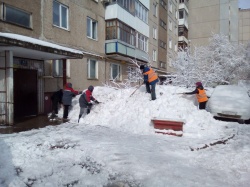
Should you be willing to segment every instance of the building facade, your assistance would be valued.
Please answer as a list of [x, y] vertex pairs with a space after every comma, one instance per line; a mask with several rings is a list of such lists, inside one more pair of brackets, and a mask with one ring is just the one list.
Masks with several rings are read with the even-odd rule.
[[249, 46], [250, 38], [250, 9], [239, 9], [239, 43], [241, 43], [247, 46], [248, 44]]
[[[129, 78], [127, 73], [128, 69], [137, 67], [130, 60], [135, 60], [139, 64], [149, 64], [160, 74], [167, 74], [168, 51], [173, 50], [177, 39], [175, 28], [177, 25], [176, 18], [177, 0], [78, 0], [74, 1], [68, 0], [53, 0], [49, 1], [39, 0], [1, 0], [0, 23], [1, 60], [0, 65], [1, 76], [0, 105], [0, 124], [14, 124], [16, 120], [23, 117], [49, 113], [51, 109], [50, 97], [53, 92], [61, 89], [66, 82], [71, 82], [74, 89], [81, 91], [85, 89], [90, 85], [96, 86], [110, 83], [114, 81], [121, 82]], [[168, 47], [171, 39], [173, 48]], [[171, 25], [171, 29], [167, 27]]]
[[218, 34], [220, 33], [228, 36], [231, 42], [238, 43], [239, 39], [238, 15], [239, 11], [238, 10], [238, 0], [208, 0], [210, 1], [204, 0], [189, 0], [188, 11], [189, 9], [188, 19], [188, 23], [189, 27], [188, 32], [188, 39], [189, 37], [191, 47], [194, 46], [198, 46], [207, 45], [212, 34]]
[[185, 49], [189, 45], [188, 32], [188, 15], [189, 11], [188, 8], [188, 4], [189, 0], [179, 0], [179, 5], [178, 9], [179, 13], [178, 32], [178, 47]]

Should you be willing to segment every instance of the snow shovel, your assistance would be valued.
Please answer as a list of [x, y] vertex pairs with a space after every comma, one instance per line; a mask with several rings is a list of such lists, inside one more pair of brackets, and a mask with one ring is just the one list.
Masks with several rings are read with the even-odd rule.
[[135, 89], [131, 95], [128, 97], [130, 97], [142, 86], [143, 82], [139, 85], [139, 87]]

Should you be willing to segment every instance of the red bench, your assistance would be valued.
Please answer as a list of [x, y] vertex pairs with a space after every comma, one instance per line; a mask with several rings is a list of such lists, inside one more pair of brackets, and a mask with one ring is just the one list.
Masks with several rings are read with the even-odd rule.
[[171, 119], [159, 119], [155, 118], [151, 120], [153, 122], [156, 134], [157, 133], [167, 134], [169, 135], [182, 136], [183, 134], [183, 126], [185, 123], [184, 121], [177, 119], [179, 120]]

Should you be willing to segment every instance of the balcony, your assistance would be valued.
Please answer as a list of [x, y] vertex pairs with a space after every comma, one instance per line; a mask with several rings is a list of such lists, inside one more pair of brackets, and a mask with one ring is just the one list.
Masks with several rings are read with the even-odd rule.
[[135, 58], [142, 61], [144, 61], [146, 60], [144, 59], [148, 57], [148, 54], [144, 51], [138, 49], [134, 46], [128, 44], [120, 40], [114, 39], [112, 40], [106, 40], [105, 45], [105, 52], [108, 57], [111, 57], [118, 60], [123, 60], [128, 61], [127, 58], [131, 58], [133, 59]]
[[179, 19], [178, 21], [178, 25], [185, 25], [185, 26], [188, 30], [188, 23], [187, 19]]
[[117, 4], [111, 4], [106, 7], [105, 16], [105, 20], [112, 20], [117, 19], [128, 25], [137, 31], [146, 36], [149, 37], [149, 26], [137, 17], [133, 15], [126, 10], [122, 8], [122, 7]]
[[188, 14], [188, 2], [186, 1], [187, 0], [183, 1], [183, 3], [179, 3], [179, 11], [181, 9], [185, 9], [187, 12]]

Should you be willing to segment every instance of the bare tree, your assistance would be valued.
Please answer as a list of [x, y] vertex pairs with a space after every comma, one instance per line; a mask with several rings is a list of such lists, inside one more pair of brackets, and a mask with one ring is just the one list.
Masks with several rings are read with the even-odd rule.
[[250, 69], [249, 63], [247, 63], [246, 54], [246, 50], [243, 45], [234, 44], [230, 42], [227, 36], [220, 34], [214, 34], [210, 40], [209, 45], [195, 48], [191, 55], [189, 48], [185, 49], [186, 50], [181, 49], [176, 60], [172, 64], [176, 71], [177, 77], [175, 84], [184, 84], [188, 86], [196, 81], [202, 81], [204, 85], [210, 85], [226, 83], [231, 83], [247, 76], [245, 72]]
[[[140, 70], [140, 65], [139, 65], [137, 60], [135, 59], [130, 59], [130, 63], [132, 63], [126, 68], [128, 68], [127, 73], [127, 79], [126, 79], [123, 81], [117, 81], [118, 79], [116, 78], [105, 83], [102, 84], [106, 87], [116, 88], [114, 89], [120, 89], [129, 88], [137, 86], [139, 81], [143, 80], [141, 71]], [[119, 76], [121, 75], [116, 75]]]

